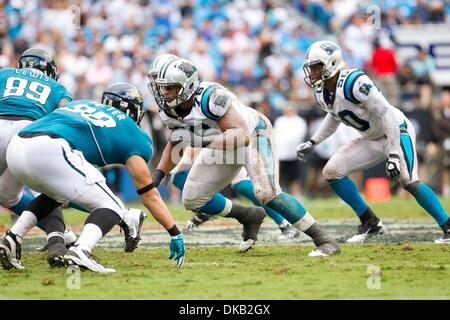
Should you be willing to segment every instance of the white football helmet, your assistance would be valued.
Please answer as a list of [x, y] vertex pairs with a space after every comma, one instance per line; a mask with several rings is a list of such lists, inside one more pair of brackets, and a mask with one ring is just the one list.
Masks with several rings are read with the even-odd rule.
[[179, 58], [175, 55], [171, 54], [161, 54], [156, 57], [151, 64], [148, 71], [147, 75], [149, 79], [148, 87], [151, 93], [155, 96], [156, 91], [157, 93], [156, 83], [155, 81], [160, 70], [164, 64], [165, 63], [170, 60]]
[[308, 86], [312, 87], [316, 87], [322, 84], [326, 80], [331, 78], [339, 71], [343, 69], [345, 65], [340, 47], [336, 43], [329, 41], [317, 41], [310, 46], [307, 52], [305, 62], [304, 60], [303, 68], [305, 75], [304, 79]]
[[[154, 98], [161, 100], [157, 103], [164, 109], [172, 109], [191, 98], [198, 85], [198, 70], [189, 60], [182, 58], [178, 58], [169, 60], [162, 66], [155, 81], [157, 85], [157, 91]], [[165, 97], [163, 93], [163, 87], [174, 86], [179, 87], [176, 96], [172, 97]]]

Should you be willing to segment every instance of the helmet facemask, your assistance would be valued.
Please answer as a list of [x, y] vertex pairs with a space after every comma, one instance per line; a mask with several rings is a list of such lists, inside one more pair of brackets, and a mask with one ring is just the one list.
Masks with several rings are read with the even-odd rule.
[[[191, 97], [187, 93], [184, 87], [183, 87], [178, 83], [158, 83], [157, 86], [158, 96], [157, 100], [158, 98], [160, 101], [162, 107], [163, 105], [163, 109], [171, 109], [176, 107], [186, 101]], [[176, 94], [170, 94], [174, 92]]]
[[325, 72], [325, 65], [320, 61], [315, 61], [311, 62], [305, 62], [303, 69], [305, 75], [304, 79], [307, 85], [311, 87], [316, 87], [320, 85], [326, 80], [324, 76]]
[[149, 83], [147, 84], [148, 88], [152, 94], [152, 95], [156, 97], [158, 91], [157, 87], [156, 80], [158, 73], [159, 72], [150, 72], [148, 73]]
[[161, 109], [163, 104], [160, 93], [159, 93], [156, 81], [159, 72], [164, 64], [170, 60], [178, 59], [178, 57], [172, 54], [162, 54], [155, 58], [151, 65], [147, 74], [149, 81], [147, 84], [149, 90], [154, 97], [156, 102]]
[[48, 53], [48, 56], [44, 57], [45, 51], [41, 50], [44, 52], [43, 56], [36, 55], [32, 54], [26, 54], [27, 50], [19, 59], [18, 68], [30, 68], [39, 70], [49, 77], [54, 79], [56, 82], [59, 78], [59, 74], [57, 72], [57, 67], [55, 62], [52, 57]]

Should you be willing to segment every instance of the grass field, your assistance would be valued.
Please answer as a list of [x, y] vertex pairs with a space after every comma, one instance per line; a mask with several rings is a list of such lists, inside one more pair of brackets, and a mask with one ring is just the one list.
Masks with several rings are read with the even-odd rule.
[[[103, 275], [87, 272], [73, 272], [63, 269], [52, 269], [46, 265], [45, 254], [34, 252], [34, 248], [44, 241], [40, 232], [24, 241], [24, 253], [22, 261], [27, 270], [22, 271], [0, 271], [1, 299], [336, 299], [450, 299], [450, 246], [431, 244], [432, 240], [439, 236], [439, 230], [430, 217], [420, 209], [412, 199], [394, 199], [388, 203], [372, 204], [373, 208], [391, 227], [393, 237], [383, 236], [363, 246], [342, 244], [342, 255], [326, 258], [311, 258], [306, 256], [314, 246], [304, 238], [283, 243], [270, 241], [278, 232], [269, 218], [265, 220], [260, 243], [245, 254], [238, 253], [236, 245], [239, 241], [239, 227], [225, 219], [217, 219], [200, 228], [197, 234], [186, 235], [187, 257], [183, 269], [176, 269], [173, 261], [168, 260], [168, 237], [165, 232], [155, 227], [155, 223], [150, 216], [146, 222], [146, 232], [141, 245], [134, 253], [126, 254], [121, 249], [122, 236], [115, 230], [102, 241], [95, 254], [104, 265], [116, 268], [116, 274]], [[316, 200], [304, 200], [305, 205], [324, 227], [338, 238], [340, 232], [353, 232], [358, 222], [351, 211], [336, 198]], [[67, 210], [65, 215], [67, 224], [78, 231], [86, 216], [75, 211]], [[181, 226], [191, 215], [177, 205], [169, 206]], [[0, 214], [0, 225], [9, 226], [9, 216]], [[450, 200], [442, 199], [444, 206], [450, 209]], [[405, 225], [414, 227], [403, 229], [396, 227]], [[212, 242], [212, 238], [224, 240]]]

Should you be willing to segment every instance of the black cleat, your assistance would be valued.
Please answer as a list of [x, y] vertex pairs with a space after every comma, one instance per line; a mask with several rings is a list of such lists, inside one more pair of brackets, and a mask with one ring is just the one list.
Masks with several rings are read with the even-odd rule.
[[125, 252], [133, 252], [137, 248], [138, 244], [141, 239], [140, 237], [142, 229], [143, 223], [147, 215], [142, 211], [138, 209], [129, 209], [122, 220], [118, 225], [124, 230], [125, 242], [125, 249], [124, 247]]
[[48, 246], [48, 252], [47, 261], [51, 267], [63, 267], [65, 266], [64, 261], [64, 255], [66, 254], [67, 250], [66, 246], [63, 243], [59, 242]]
[[239, 247], [239, 251], [244, 252], [248, 251], [254, 244], [256, 242], [258, 233], [261, 225], [266, 215], [264, 209], [260, 207], [249, 207], [247, 215], [242, 219], [238, 221], [243, 225], [243, 231], [242, 236], [243, 240]]
[[366, 239], [372, 236], [385, 233], [384, 232], [384, 227], [381, 221], [382, 220], [376, 219], [378, 220], [372, 220], [358, 226], [358, 233], [345, 241], [348, 243], [363, 243], [367, 240]]

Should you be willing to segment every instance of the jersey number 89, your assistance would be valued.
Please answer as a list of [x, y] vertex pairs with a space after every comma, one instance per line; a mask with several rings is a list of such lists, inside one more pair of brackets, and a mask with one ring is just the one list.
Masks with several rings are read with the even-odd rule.
[[[49, 96], [51, 92], [51, 87], [47, 86], [35, 81], [29, 82], [25, 79], [17, 77], [11, 77], [7, 79], [3, 97], [12, 96], [24, 96], [29, 99], [38, 102], [43, 105], [46, 103]], [[28, 92], [25, 94], [26, 88]]]

